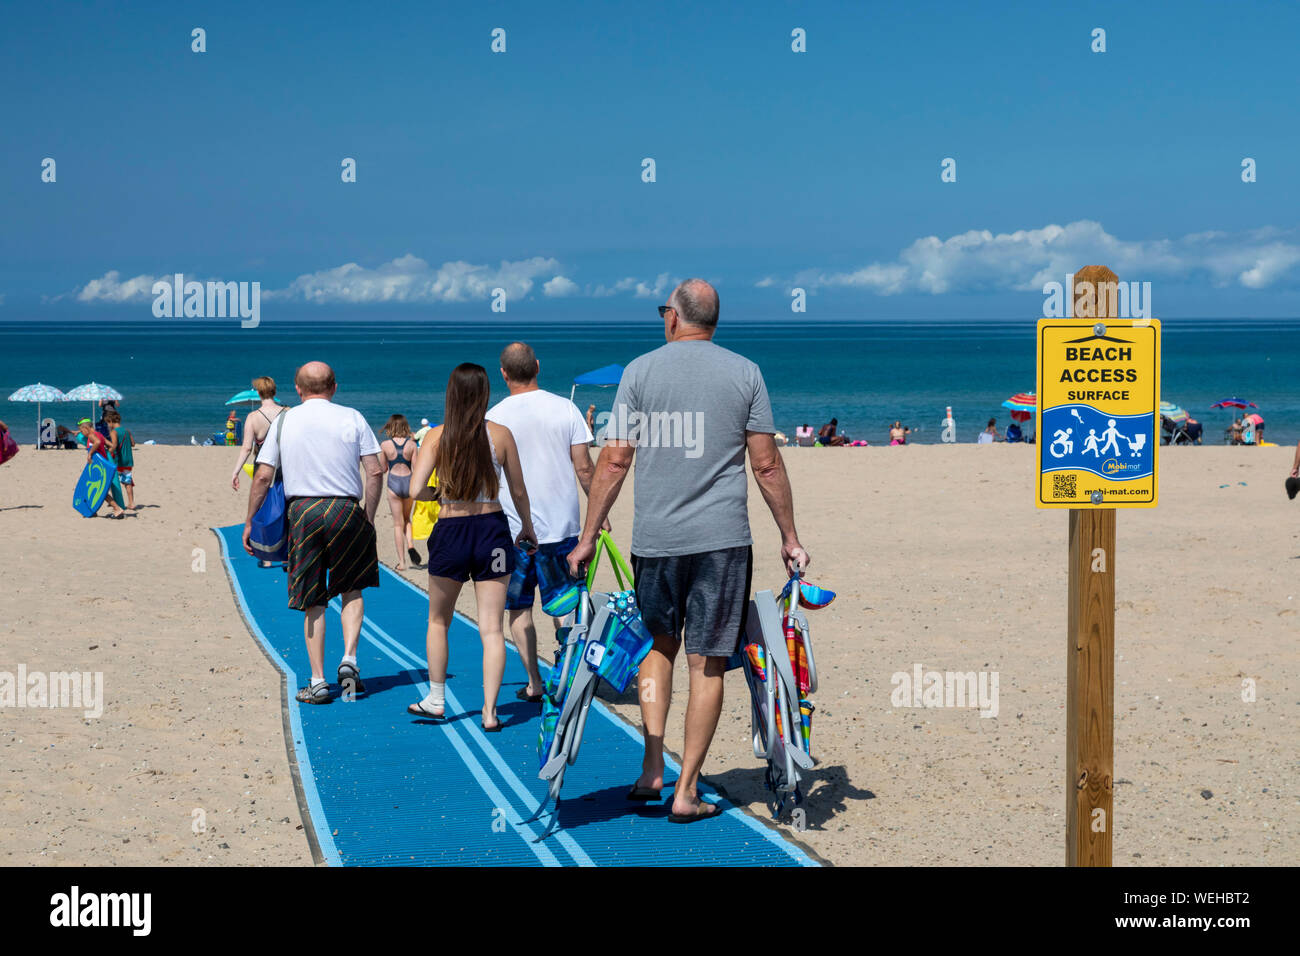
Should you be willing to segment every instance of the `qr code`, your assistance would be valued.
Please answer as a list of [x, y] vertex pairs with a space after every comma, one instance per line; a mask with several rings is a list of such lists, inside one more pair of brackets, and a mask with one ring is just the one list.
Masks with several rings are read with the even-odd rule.
[[1058, 474], [1053, 476], [1053, 493], [1054, 497], [1074, 498], [1077, 494], [1076, 483], [1077, 475], [1068, 475]]

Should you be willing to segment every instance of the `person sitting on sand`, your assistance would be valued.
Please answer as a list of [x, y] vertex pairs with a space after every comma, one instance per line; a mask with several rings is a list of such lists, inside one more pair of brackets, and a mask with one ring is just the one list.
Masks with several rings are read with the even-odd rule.
[[[240, 484], [240, 475], [244, 468], [245, 463], [255, 461], [265, 441], [273, 422], [284, 411], [284, 407], [275, 401], [277, 387], [274, 379], [268, 376], [259, 376], [252, 381], [252, 386], [261, 399], [261, 406], [249, 413], [245, 421], [242, 447], [231, 477], [232, 488], [238, 492]], [[236, 415], [232, 409], [231, 416]]]
[[818, 434], [819, 443], [828, 446], [837, 446], [844, 445], [847, 441], [846, 437], [837, 433], [838, 429], [838, 423], [836, 418], [832, 418], [829, 423], [824, 425], [819, 429]]
[[890, 441], [890, 445], [905, 445], [907, 440], [907, 435], [910, 434], [910, 428], [902, 426], [900, 421], [896, 420], [891, 427], [889, 431]]
[[[89, 419], [84, 417], [78, 424], [85, 442], [87, 451], [87, 464], [97, 454], [111, 460], [107, 439], [93, 428]], [[121, 484], [114, 466], [111, 476], [109, 505], [113, 508], [113, 518], [123, 518], [126, 513]]]
[[1017, 422], [1013, 421], [1007, 428], [1006, 433], [1005, 440], [1012, 443], [1024, 441], [1022, 429]]
[[115, 463], [118, 480], [125, 491], [127, 510], [136, 511], [134, 498], [133, 451], [134, 445], [133, 436], [122, 424], [120, 415], [114, 408], [105, 412], [105, 420], [110, 432], [109, 443], [109, 456]]
[[10, 433], [7, 425], [2, 421], [0, 421], [0, 464], [6, 462], [16, 455], [19, 449], [17, 444]]
[[980, 444], [992, 443], [998, 440], [995, 418], [990, 418], [985, 430], [981, 432], [976, 442]]
[[1230, 444], [1234, 445], [1243, 444], [1243, 439], [1242, 435], [1243, 429], [1242, 422], [1239, 418], [1234, 420], [1227, 430]]
[[380, 444], [380, 459], [387, 472], [386, 493], [393, 521], [394, 538], [398, 557], [395, 570], [405, 570], [404, 558], [409, 557], [412, 567], [421, 567], [419, 552], [414, 547], [411, 519], [414, 500], [410, 495], [411, 462], [418, 447], [405, 416], [394, 413], [380, 431], [385, 437]]

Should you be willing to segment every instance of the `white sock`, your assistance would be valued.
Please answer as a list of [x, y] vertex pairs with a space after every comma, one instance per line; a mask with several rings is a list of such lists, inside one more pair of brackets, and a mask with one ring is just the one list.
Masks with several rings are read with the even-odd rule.
[[319, 678], [313, 677], [311, 682], [311, 686], [314, 690], [318, 685], [326, 685], [328, 682], [322, 677]]
[[445, 682], [434, 682], [430, 681], [430, 690], [424, 699], [423, 703], [430, 707], [445, 708]]
[[341, 664], [344, 663], [349, 664], [355, 667], [357, 662], [357, 659], [355, 655], [344, 655], [341, 660]]

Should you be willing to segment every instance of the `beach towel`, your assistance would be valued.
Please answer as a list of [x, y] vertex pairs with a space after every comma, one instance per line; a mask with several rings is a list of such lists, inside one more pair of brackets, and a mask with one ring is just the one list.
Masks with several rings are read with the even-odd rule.
[[[438, 518], [441, 504], [437, 501], [416, 501], [413, 507], [411, 517], [413, 540], [427, 540], [430, 536]], [[437, 480], [435, 468], [428, 482], [428, 487], [436, 487]]]

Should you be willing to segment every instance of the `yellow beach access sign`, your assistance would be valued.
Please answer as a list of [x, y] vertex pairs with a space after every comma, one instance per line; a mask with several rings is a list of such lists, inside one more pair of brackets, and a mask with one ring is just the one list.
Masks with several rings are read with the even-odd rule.
[[1158, 476], [1160, 370], [1160, 322], [1152, 319], [1040, 319], [1038, 323], [1036, 435], [1038, 455], [1036, 503], [1039, 508], [1153, 507], [1157, 504]]

